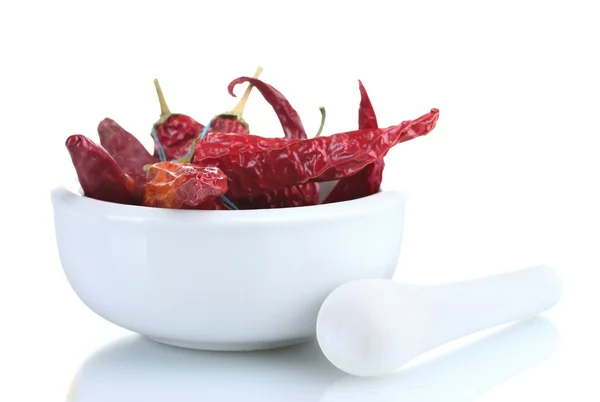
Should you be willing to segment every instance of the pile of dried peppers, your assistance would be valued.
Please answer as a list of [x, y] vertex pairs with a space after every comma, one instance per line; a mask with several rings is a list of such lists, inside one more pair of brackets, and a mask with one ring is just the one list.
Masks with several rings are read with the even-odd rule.
[[[155, 81], [162, 113], [150, 132], [154, 141], [153, 155], [131, 134], [111, 119], [104, 119], [98, 126], [100, 145], [82, 135], [72, 135], [65, 141], [85, 196], [104, 201], [151, 207], [182, 209], [263, 209], [307, 206], [319, 204], [319, 182], [338, 180], [323, 203], [333, 203], [367, 196], [379, 192], [384, 166], [384, 157], [394, 145], [427, 134], [433, 130], [440, 112], [435, 109], [420, 117], [386, 128], [379, 128], [375, 112], [363, 84], [359, 80], [360, 100], [357, 130], [320, 137], [325, 115], [323, 108], [321, 127], [316, 137], [308, 138], [298, 113], [278, 90], [257, 78], [261, 71], [260, 67], [253, 78], [240, 76], [228, 85], [229, 94], [235, 96], [234, 89], [238, 84], [249, 83], [246, 91], [234, 109], [216, 116], [205, 126], [189, 116], [170, 112], [159, 84]], [[284, 136], [278, 138], [264, 137], [250, 133], [248, 124], [241, 116], [252, 87], [256, 89], [273, 108], [281, 124]]]

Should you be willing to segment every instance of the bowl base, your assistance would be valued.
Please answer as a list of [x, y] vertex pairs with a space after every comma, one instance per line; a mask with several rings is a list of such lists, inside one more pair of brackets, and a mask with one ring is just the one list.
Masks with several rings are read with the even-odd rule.
[[252, 351], [273, 349], [285, 347], [303, 343], [313, 340], [313, 337], [307, 337], [287, 339], [274, 341], [254, 342], [200, 342], [151, 337], [146, 337], [155, 342], [172, 346], [189, 349], [213, 351]]

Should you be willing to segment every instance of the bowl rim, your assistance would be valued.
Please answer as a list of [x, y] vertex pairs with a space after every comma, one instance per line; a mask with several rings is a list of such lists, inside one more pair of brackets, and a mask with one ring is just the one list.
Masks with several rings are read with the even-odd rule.
[[94, 199], [84, 195], [79, 183], [75, 182], [56, 185], [51, 191], [51, 200], [55, 209], [60, 206], [66, 206], [70, 209], [86, 214], [111, 216], [111, 218], [132, 220], [161, 220], [186, 221], [200, 218], [204, 221], [234, 221], [257, 220], [265, 221], [272, 220], [276, 221], [285, 220], [311, 220], [356, 215], [365, 215], [367, 211], [389, 207], [394, 207], [406, 202], [408, 195], [406, 191], [381, 189], [378, 193], [361, 198], [333, 203], [297, 207], [270, 209], [232, 210], [187, 210], [160, 208], [122, 204]]

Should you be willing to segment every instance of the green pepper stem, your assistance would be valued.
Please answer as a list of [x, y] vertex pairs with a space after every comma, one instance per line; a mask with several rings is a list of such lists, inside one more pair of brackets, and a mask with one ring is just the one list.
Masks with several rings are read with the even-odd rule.
[[154, 79], [154, 83], [156, 90], [160, 106], [161, 112], [160, 116], [159, 123], [161, 123], [167, 120], [171, 115], [172, 114], [169, 109], [160, 85], [158, 79]]
[[[239, 120], [242, 116], [246, 104], [251, 92], [253, 86], [250, 82], [243, 95], [238, 102], [235, 107], [231, 110], [230, 114], [237, 116]], [[258, 66], [254, 74], [253, 78], [258, 78], [263, 70], [261, 66]]]
[[320, 107], [319, 109], [321, 114], [321, 121], [320, 126], [316, 135], [315, 136], [315, 137], [319, 137], [321, 134], [323, 130], [326, 118], [326, 111], [324, 107]]

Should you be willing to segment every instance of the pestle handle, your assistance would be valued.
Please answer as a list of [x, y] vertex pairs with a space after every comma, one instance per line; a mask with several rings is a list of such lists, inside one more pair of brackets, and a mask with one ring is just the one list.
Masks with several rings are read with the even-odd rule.
[[424, 288], [424, 294], [428, 300], [432, 334], [430, 348], [453, 340], [469, 334], [513, 321], [529, 317], [550, 309], [559, 301], [562, 292], [560, 279], [554, 270], [547, 266], [541, 265], [513, 272], [467, 281]]
[[351, 374], [362, 376], [371, 376], [391, 373], [413, 358], [435, 347], [468, 334], [534, 315], [551, 308], [557, 303], [561, 295], [561, 283], [555, 271], [546, 266], [536, 266], [518, 271], [455, 283], [432, 286], [418, 286], [399, 283], [383, 279], [368, 279], [351, 281], [335, 289], [322, 304], [317, 321], [317, 339], [324, 354], [335, 366]]

